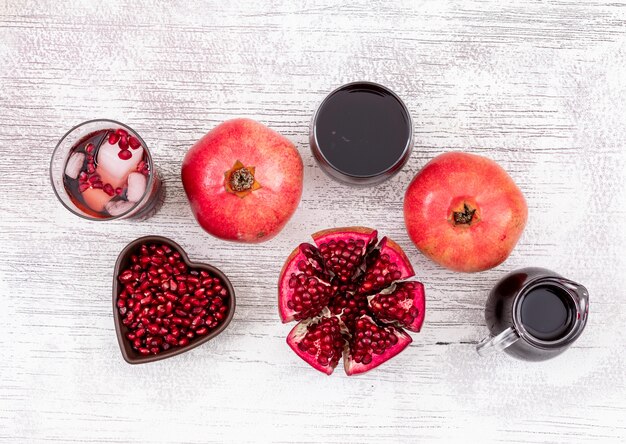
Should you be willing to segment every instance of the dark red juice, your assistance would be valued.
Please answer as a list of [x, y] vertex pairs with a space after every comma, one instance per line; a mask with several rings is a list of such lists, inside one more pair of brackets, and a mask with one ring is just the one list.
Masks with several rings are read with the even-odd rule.
[[412, 129], [410, 115], [401, 100], [389, 90], [379, 85], [366, 82], [360, 82], [346, 85], [330, 94], [322, 104], [317, 113], [314, 130], [314, 134], [318, 148], [327, 163], [335, 169], [345, 175], [360, 178], [376, 176], [402, 166], [408, 157], [412, 135]]

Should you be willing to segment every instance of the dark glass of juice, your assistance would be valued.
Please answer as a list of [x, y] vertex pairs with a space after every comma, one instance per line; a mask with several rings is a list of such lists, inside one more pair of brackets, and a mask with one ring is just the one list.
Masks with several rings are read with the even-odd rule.
[[148, 147], [138, 134], [129, 127], [116, 121], [103, 119], [85, 122], [73, 128], [63, 136], [53, 153], [50, 168], [50, 176], [54, 191], [61, 203], [74, 214], [89, 220], [144, 219], [154, 214], [163, 202], [164, 196], [164, 188], [156, 170]]
[[388, 88], [372, 82], [354, 82], [342, 86], [330, 93], [323, 101], [314, 115], [310, 130], [310, 146], [315, 157], [322, 169], [330, 176], [340, 181], [354, 185], [374, 185], [391, 177], [401, 169], [407, 162], [412, 149], [412, 122], [410, 114], [406, 106], [399, 97]]

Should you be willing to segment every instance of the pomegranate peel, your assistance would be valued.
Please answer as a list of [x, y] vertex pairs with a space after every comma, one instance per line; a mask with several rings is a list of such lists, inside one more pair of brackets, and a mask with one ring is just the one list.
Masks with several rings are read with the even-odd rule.
[[356, 226], [352, 226], [350, 227], [343, 227], [321, 230], [311, 235], [314, 241], [318, 246], [323, 243], [341, 236], [346, 233], [350, 233], [351, 236], [356, 239], [362, 239], [367, 243], [368, 243], [377, 237], [377, 231], [371, 228]]
[[416, 281], [403, 281], [415, 275], [411, 264], [399, 245], [385, 237], [378, 243], [376, 230], [363, 227], [346, 227], [320, 231], [312, 236], [316, 246], [306, 243], [300, 244], [288, 257], [280, 274], [278, 285], [278, 299], [279, 315], [284, 323], [296, 320], [300, 321], [289, 334], [287, 342], [297, 355], [316, 369], [330, 375], [338, 361], [339, 350], [343, 348], [344, 367], [348, 375], [363, 373], [380, 365], [398, 354], [410, 344], [411, 338], [400, 326], [418, 332], [423, 324], [425, 307], [423, 285]]

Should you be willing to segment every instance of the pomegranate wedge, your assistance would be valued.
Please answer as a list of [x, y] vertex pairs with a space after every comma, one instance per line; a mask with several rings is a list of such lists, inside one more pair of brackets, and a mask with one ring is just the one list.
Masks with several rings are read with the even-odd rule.
[[396, 281], [414, 276], [414, 271], [408, 259], [400, 246], [388, 238], [384, 237], [377, 248], [368, 257], [366, 271], [361, 282], [358, 292], [362, 294], [371, 294], [379, 291], [387, 287]]
[[419, 282], [402, 282], [395, 285], [395, 288], [389, 293], [381, 293], [375, 296], [369, 297], [369, 305], [371, 312], [375, 315], [377, 319], [385, 323], [391, 323], [407, 329], [414, 332], [419, 332], [424, 321], [425, 303], [425, 295], [423, 285]]
[[287, 338], [287, 343], [294, 351], [299, 356], [317, 370], [330, 375], [333, 371], [342, 356], [346, 342], [339, 319], [335, 316], [327, 317], [329, 310], [325, 310], [324, 316], [302, 321], [295, 326], [289, 334]]
[[364, 315], [356, 321], [355, 328], [352, 334], [349, 345], [349, 354], [344, 356], [344, 363], [346, 374], [349, 376], [366, 372], [384, 363], [405, 349], [412, 341], [411, 337], [400, 329], [392, 326], [382, 327], [376, 324], [371, 317]]
[[320, 231], [312, 235], [315, 242], [318, 247], [327, 269], [334, 274], [341, 283], [345, 283], [353, 280], [360, 271], [359, 267], [363, 262], [366, 252], [377, 242], [377, 234], [376, 230], [362, 227], [348, 227]]
[[309, 244], [303, 243], [292, 252], [283, 267], [279, 280], [279, 312], [283, 323], [299, 320], [318, 315], [328, 304], [332, 295], [332, 289], [326, 278], [322, 267], [321, 258], [316, 248]]

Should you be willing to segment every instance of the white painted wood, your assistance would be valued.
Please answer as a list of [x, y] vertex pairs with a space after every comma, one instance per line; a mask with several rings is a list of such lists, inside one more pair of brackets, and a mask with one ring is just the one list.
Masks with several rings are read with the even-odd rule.
[[[383, 442], [624, 442], [626, 438], [626, 348], [624, 344], [626, 269], [626, 4], [616, 1], [368, 1], [364, 0], [197, 2], [4, 0], [0, 2], [0, 340], [0, 439], [7, 442]], [[323, 376], [306, 367], [284, 344], [289, 327], [278, 322], [274, 287], [282, 262], [295, 245], [320, 228], [354, 224], [371, 225], [404, 246], [427, 288], [427, 322], [408, 350], [383, 367], [361, 377]], [[297, 144], [306, 165], [304, 194], [298, 213], [277, 238], [263, 245], [231, 245], [209, 237], [193, 220], [178, 177], [181, 160], [188, 146], [219, 122], [235, 116], [253, 117], [288, 136]], [[116, 255], [130, 240], [145, 234], [167, 235], [185, 247], [192, 259], [214, 263], [229, 275], [237, 291], [238, 308], [230, 328], [218, 339], [182, 356], [145, 366], [130, 366], [122, 361], [115, 338], [110, 305], [111, 272]], [[528, 227], [512, 257], [496, 269], [477, 275], [448, 273], [429, 262], [410, 244], [402, 220], [402, 194], [414, 173], [436, 154], [454, 149], [484, 154], [501, 163], [524, 190], [531, 211]], [[70, 215], [55, 199], [48, 180], [48, 162], [55, 143], [74, 124], [96, 117], [114, 118], [131, 125], [149, 142], [168, 187], [164, 209], [147, 222], [88, 223]], [[355, 190], [330, 181], [316, 165], [306, 144], [309, 119], [326, 92], [343, 83], [360, 79], [376, 81], [393, 88], [408, 104], [415, 122], [415, 150], [408, 165], [393, 179], [377, 187]], [[507, 271], [526, 265], [546, 266], [588, 286], [591, 294], [591, 315], [587, 331], [571, 350], [550, 362], [529, 364], [498, 355], [480, 359], [473, 348], [484, 334], [483, 305], [489, 288]]]

